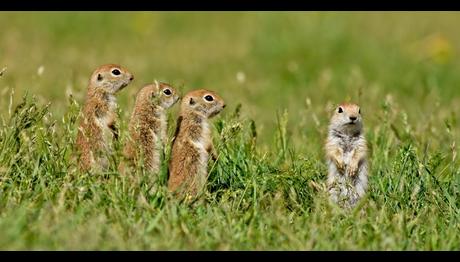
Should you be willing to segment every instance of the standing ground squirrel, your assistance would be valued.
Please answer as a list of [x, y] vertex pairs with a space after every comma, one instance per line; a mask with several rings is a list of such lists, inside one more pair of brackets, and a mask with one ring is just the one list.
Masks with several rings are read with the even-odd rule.
[[215, 160], [216, 155], [212, 140], [208, 119], [218, 114], [225, 106], [223, 99], [213, 92], [208, 90], [201, 89], [190, 92], [182, 99], [180, 113], [177, 123], [175, 136], [172, 147], [172, 153], [169, 168], [169, 177], [168, 186], [170, 191], [188, 194], [192, 199], [200, 193], [206, 182], [208, 161], [210, 153]]
[[331, 119], [327, 141], [325, 147], [327, 160], [329, 168], [329, 172], [327, 184], [332, 200], [337, 203], [344, 202], [344, 206], [351, 207], [355, 205], [360, 198], [364, 195], [367, 188], [367, 175], [368, 171], [366, 155], [367, 155], [367, 146], [365, 138], [362, 131], [363, 127], [361, 113], [359, 106], [354, 104], [344, 103], [337, 108]]
[[167, 140], [167, 119], [166, 110], [172, 106], [178, 101], [179, 97], [175, 89], [168, 84], [159, 82], [144, 86], [137, 94], [136, 100], [129, 124], [129, 129], [130, 139], [127, 143], [124, 149], [124, 155], [131, 165], [135, 165], [143, 155], [144, 164], [147, 170], [151, 172], [158, 172], [160, 168], [161, 152]]
[[132, 74], [124, 68], [118, 65], [112, 64], [99, 66], [93, 73], [88, 84], [85, 104], [83, 108], [77, 136], [76, 145], [80, 155], [79, 166], [82, 171], [88, 171], [94, 169], [107, 168], [109, 163], [105, 156], [111, 153], [112, 139], [118, 139], [118, 131], [116, 126], [117, 112], [116, 113], [117, 106], [115, 94], [129, 84], [134, 78]]

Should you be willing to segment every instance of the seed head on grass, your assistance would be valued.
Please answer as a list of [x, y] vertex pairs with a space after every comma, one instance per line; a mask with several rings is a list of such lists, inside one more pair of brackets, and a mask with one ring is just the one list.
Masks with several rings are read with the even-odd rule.
[[8, 67], [5, 67], [1, 69], [0, 72], [0, 77], [3, 77], [6, 72], [7, 68]]

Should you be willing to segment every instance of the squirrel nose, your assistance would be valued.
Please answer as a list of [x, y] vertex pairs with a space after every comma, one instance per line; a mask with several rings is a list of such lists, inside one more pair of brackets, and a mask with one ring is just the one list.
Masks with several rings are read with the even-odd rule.
[[135, 76], [131, 75], [130, 80], [131, 81], [135, 78], [133, 77]]
[[223, 107], [224, 109], [226, 106], [226, 104], [224, 104]]
[[354, 121], [358, 118], [354, 116], [353, 117], [349, 117], [350, 119], [350, 120]]

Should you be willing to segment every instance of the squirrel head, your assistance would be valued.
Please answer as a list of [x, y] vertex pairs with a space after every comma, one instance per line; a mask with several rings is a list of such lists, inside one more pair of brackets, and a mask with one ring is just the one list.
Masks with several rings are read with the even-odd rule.
[[90, 82], [90, 86], [96, 89], [102, 90], [111, 94], [115, 94], [116, 93], [128, 85], [134, 78], [133, 74], [123, 67], [119, 65], [113, 64], [107, 64], [99, 67], [94, 71], [91, 77]]
[[192, 112], [203, 116], [207, 118], [211, 118], [221, 112], [226, 105], [223, 99], [214, 92], [209, 90], [204, 89], [195, 90], [190, 92], [182, 98], [181, 109], [182, 112]]
[[179, 100], [180, 96], [175, 88], [170, 85], [166, 83], [155, 81], [155, 83], [151, 86], [153, 86], [152, 99], [156, 100], [155, 103], [165, 109], [167, 109], [174, 105], [178, 100]]
[[333, 115], [331, 119], [330, 125], [331, 129], [335, 130], [349, 134], [355, 134], [360, 132], [362, 128], [362, 119], [360, 107], [358, 105], [350, 103], [341, 103], [335, 110]]

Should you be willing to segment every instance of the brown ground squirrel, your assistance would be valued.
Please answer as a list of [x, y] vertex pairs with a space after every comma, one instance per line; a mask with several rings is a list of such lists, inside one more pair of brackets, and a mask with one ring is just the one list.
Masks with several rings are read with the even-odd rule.
[[140, 158], [143, 157], [143, 162], [147, 170], [156, 173], [160, 170], [161, 152], [167, 140], [167, 119], [166, 110], [172, 106], [178, 101], [179, 97], [175, 88], [168, 84], [159, 82], [156, 82], [145, 86], [137, 93], [134, 109], [131, 116], [129, 124], [129, 131], [130, 137], [124, 149], [124, 155], [131, 166], [136, 165]]
[[356, 104], [344, 103], [337, 107], [330, 121], [328, 137], [325, 148], [329, 171], [327, 183], [331, 199], [335, 202], [347, 207], [353, 207], [364, 194], [367, 188], [367, 175], [368, 171], [367, 160], [367, 144], [363, 132], [363, 127], [360, 107]]
[[118, 139], [118, 131], [116, 126], [117, 112], [116, 113], [117, 106], [115, 94], [129, 84], [134, 78], [133, 74], [121, 66], [114, 64], [107, 64], [99, 67], [94, 71], [90, 79], [87, 90], [86, 99], [82, 112], [77, 136], [76, 145], [80, 155], [79, 162], [79, 166], [82, 171], [98, 170], [107, 168], [109, 163], [106, 155], [111, 153], [112, 139]]
[[201, 191], [205, 185], [207, 177], [207, 171], [208, 161], [210, 154], [215, 160], [216, 156], [214, 149], [208, 119], [218, 114], [225, 106], [223, 99], [213, 92], [205, 89], [201, 89], [190, 92], [182, 98], [180, 113], [177, 123], [176, 132], [172, 147], [172, 153], [169, 166], [169, 177], [168, 186], [169, 190], [178, 193], [183, 196], [183, 192], [191, 198], [196, 197]]

